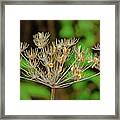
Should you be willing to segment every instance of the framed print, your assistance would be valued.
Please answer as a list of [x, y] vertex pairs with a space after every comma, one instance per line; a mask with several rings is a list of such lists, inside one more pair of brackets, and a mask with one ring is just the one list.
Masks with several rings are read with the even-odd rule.
[[119, 3], [117, 0], [113, 1], [74, 1], [69, 1], [6, 1], [2, 1], [1, 6], [2, 10], [1, 15], [1, 84], [1, 119], [7, 119], [61, 119], [119, 119], [119, 42]]

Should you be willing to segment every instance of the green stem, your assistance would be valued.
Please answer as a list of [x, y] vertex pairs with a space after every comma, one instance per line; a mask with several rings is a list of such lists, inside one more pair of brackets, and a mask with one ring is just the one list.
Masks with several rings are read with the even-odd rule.
[[55, 87], [51, 88], [51, 100], [54, 100], [55, 98], [55, 88], [53, 88]]

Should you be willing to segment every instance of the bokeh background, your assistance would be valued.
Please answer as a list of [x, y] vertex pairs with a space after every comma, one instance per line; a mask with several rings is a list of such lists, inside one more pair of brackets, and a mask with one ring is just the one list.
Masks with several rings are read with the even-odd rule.
[[[100, 43], [100, 21], [98, 20], [21, 20], [20, 23], [20, 41], [22, 42], [26, 42], [30, 44], [31, 45], [29, 46], [34, 48], [35, 46], [33, 42], [33, 38], [32, 36], [38, 32], [50, 32], [51, 35], [50, 40], [54, 42], [55, 38], [68, 38], [75, 37], [80, 39], [77, 45], [82, 45], [82, 47], [86, 49], [86, 48], [89, 49], [89, 52], [100, 54], [98, 51], [96, 51], [92, 50], [92, 46], [93, 47], [98, 43]], [[56, 89], [55, 96], [55, 100], [100, 100], [100, 76], [96, 76], [88, 80], [73, 84], [73, 85], [67, 88], [61, 89]], [[20, 82], [20, 99], [23, 100], [49, 100], [50, 98], [50, 88], [45, 86], [44, 85], [21, 79]], [[91, 75], [96, 73], [99, 72], [99, 71], [94, 68], [95, 69], [90, 69], [86, 71], [87, 76], [88, 75]], [[72, 54], [66, 62], [66, 63], [70, 64], [74, 61], [73, 60]], [[23, 60], [20, 64], [22, 65], [22, 62], [24, 62]]]

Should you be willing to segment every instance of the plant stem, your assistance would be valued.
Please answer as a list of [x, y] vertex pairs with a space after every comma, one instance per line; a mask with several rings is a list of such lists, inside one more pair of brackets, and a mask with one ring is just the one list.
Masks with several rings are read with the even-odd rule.
[[55, 98], [55, 88], [53, 88], [55, 87], [51, 88], [51, 100], [54, 100]]

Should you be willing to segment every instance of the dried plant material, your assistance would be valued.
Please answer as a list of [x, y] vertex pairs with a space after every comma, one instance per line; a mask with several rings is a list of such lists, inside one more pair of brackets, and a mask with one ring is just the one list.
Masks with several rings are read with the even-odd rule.
[[22, 53], [24, 51], [28, 48], [29, 44], [28, 44], [24, 42], [25, 43], [21, 42], [20, 45], [20, 53]]
[[34, 40], [33, 38], [33, 40], [35, 44], [39, 49], [45, 47], [48, 42], [50, 35], [51, 34], [47, 33], [41, 32], [43, 33], [38, 32], [37, 34], [33, 35]]
[[99, 52], [100, 48], [100, 44], [99, 43], [91, 49], [96, 50], [98, 50]]
[[[33, 42], [35, 43], [36, 47], [35, 49], [31, 48], [29, 49], [31, 50], [27, 50], [25, 49], [29, 46], [26, 44], [25, 43], [24, 47], [22, 43], [22, 51], [21, 57], [29, 62], [30, 66], [27, 70], [21, 69], [22, 73], [23, 73], [21, 77], [22, 78], [43, 84], [49, 87], [54, 91], [53, 89], [59, 88], [63, 88], [68, 87], [74, 83], [89, 79], [90, 78], [99, 75], [99, 73], [96, 74], [91, 76], [85, 76], [83, 75], [84, 73], [87, 69], [95, 67], [95, 68], [99, 69], [100, 63], [100, 61], [99, 56], [95, 55], [94, 57], [90, 56], [89, 59], [86, 57], [88, 53], [86, 52], [88, 51], [81, 48], [83, 47], [77, 48], [75, 46], [79, 40], [79, 39], [74, 38], [68, 39], [59, 39], [61, 40], [56, 39], [55, 42], [53, 42], [49, 44], [47, 44], [49, 40], [50, 34], [41, 32], [43, 33], [38, 32], [37, 34], [33, 35]], [[65, 66], [65, 63], [71, 51], [75, 53], [75, 59], [73, 63], [69, 66]], [[68, 78], [67, 76], [70, 71], [71, 74]], [[51, 93], [51, 99], [53, 99], [53, 93]], [[74, 48], [74, 49], [71, 48], [75, 47]]]
[[33, 60], [37, 57], [38, 53], [38, 49], [37, 48], [33, 49], [31, 48], [30, 50], [26, 50], [24, 53], [25, 57], [29, 59], [29, 60]]

